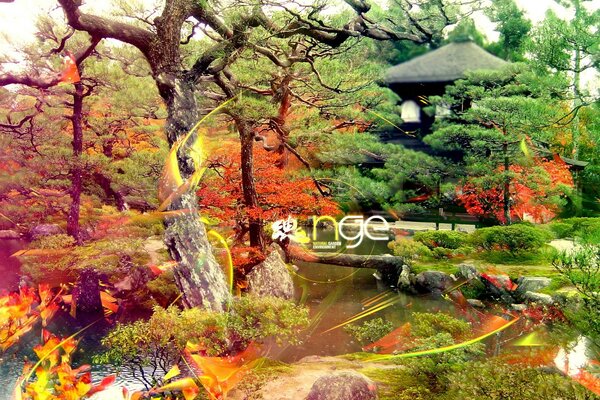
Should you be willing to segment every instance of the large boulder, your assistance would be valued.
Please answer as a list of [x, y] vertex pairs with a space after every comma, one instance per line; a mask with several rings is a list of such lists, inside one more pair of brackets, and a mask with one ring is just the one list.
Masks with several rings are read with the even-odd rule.
[[373, 381], [359, 373], [353, 372], [344, 372], [327, 375], [317, 379], [311, 388], [306, 400], [373, 400], [377, 399], [377, 388]]
[[527, 301], [536, 303], [544, 305], [551, 305], [555, 302], [552, 296], [547, 294], [539, 293], [530, 291], [523, 293], [523, 298]]
[[516, 291], [518, 295], [522, 295], [528, 291], [535, 292], [539, 291], [549, 286], [551, 282], [551, 279], [546, 277], [535, 277], [523, 277], [519, 278], [516, 282], [518, 286]]
[[20, 239], [20, 237], [19, 233], [13, 230], [0, 230], [0, 239], [13, 240]]
[[30, 240], [34, 240], [38, 239], [42, 237], [60, 234], [64, 233], [61, 227], [55, 224], [41, 224], [35, 226], [30, 230], [29, 234]]
[[415, 288], [420, 292], [424, 293], [428, 293], [440, 294], [446, 290], [451, 287], [454, 282], [452, 278], [448, 275], [442, 272], [438, 271], [425, 271], [416, 275], [415, 282]]
[[475, 279], [479, 277], [479, 273], [474, 265], [467, 263], [462, 263], [458, 265], [458, 267], [459, 271], [458, 271], [457, 275], [462, 278], [469, 280], [471, 280]]
[[397, 282], [397, 286], [400, 290], [407, 291], [411, 291], [414, 278], [414, 274], [411, 274], [411, 268], [405, 264], [401, 266], [401, 271], [398, 278]]
[[264, 261], [254, 267], [251, 272], [247, 275], [248, 283], [248, 292], [260, 296], [273, 296], [290, 300], [294, 298], [294, 287], [292, 278], [282, 257], [280, 248], [273, 244], [269, 249], [270, 253]]

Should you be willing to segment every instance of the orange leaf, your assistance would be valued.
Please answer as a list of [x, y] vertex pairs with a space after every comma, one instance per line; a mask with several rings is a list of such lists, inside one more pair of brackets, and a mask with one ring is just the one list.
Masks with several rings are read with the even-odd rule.
[[89, 392], [88, 391], [87, 396], [91, 396], [95, 393], [106, 390], [106, 388], [110, 386], [114, 383], [116, 379], [116, 375], [111, 375], [107, 377], [106, 377], [97, 385], [93, 386]]
[[69, 51], [63, 59], [63, 70], [60, 82], [67, 83], [77, 83], [81, 80], [76, 62], [76, 60], [72, 54]]
[[117, 312], [119, 307], [117, 303], [117, 299], [113, 297], [109, 294], [107, 292], [101, 291], [100, 294], [102, 306], [108, 310], [113, 313]]

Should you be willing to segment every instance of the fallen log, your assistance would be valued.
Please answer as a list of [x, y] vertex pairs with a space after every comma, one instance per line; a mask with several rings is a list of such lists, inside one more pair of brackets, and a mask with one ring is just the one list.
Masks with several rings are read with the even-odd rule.
[[290, 260], [323, 264], [327, 264], [355, 268], [362, 268], [383, 270], [396, 269], [401, 270], [402, 266], [406, 263], [402, 257], [387, 255], [358, 255], [350, 254], [322, 253], [294, 252], [290, 255]]

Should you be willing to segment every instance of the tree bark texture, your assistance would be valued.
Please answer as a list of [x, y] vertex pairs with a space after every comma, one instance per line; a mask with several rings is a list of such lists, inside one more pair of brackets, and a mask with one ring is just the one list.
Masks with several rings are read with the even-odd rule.
[[402, 257], [392, 256], [355, 255], [351, 254], [321, 253], [311, 254], [304, 257], [301, 253], [291, 255], [291, 260], [323, 264], [327, 264], [352, 268], [387, 270], [393, 268], [401, 268], [406, 262]]
[[[253, 164], [253, 157], [254, 135], [251, 125], [247, 122], [237, 118], [236, 122], [241, 141], [241, 163], [242, 185], [244, 204], [247, 209], [255, 209], [259, 207], [258, 197], [255, 184]], [[249, 218], [249, 226], [250, 246], [257, 247], [262, 251], [264, 250], [264, 244], [262, 236], [262, 220], [259, 218]]]
[[73, 133], [72, 147], [73, 153], [72, 165], [70, 169], [71, 183], [70, 193], [71, 203], [67, 219], [67, 233], [73, 237], [77, 243], [81, 243], [79, 218], [80, 214], [80, 206], [83, 178], [83, 173], [81, 163], [81, 156], [83, 149], [83, 130], [82, 126], [83, 110], [84, 88], [81, 82], [74, 83], [75, 91], [73, 97], [73, 112], [71, 118]]
[[[208, 240], [206, 229], [200, 219], [196, 194], [192, 191], [183, 195], [170, 205], [170, 210], [191, 210], [166, 219], [165, 242], [173, 259], [177, 261], [178, 265], [174, 272], [176, 283], [182, 294], [182, 301], [186, 307], [201, 307], [216, 311], [224, 310], [231, 297], [224, 272], [212, 253], [212, 248]], [[165, 100], [168, 107], [168, 115], [166, 127], [170, 145], [189, 132], [200, 118], [198, 113], [194, 95], [192, 88], [184, 82], [175, 82], [174, 89], [169, 91], [170, 97]], [[184, 180], [194, 172], [193, 160], [181, 153], [178, 157], [180, 169]]]

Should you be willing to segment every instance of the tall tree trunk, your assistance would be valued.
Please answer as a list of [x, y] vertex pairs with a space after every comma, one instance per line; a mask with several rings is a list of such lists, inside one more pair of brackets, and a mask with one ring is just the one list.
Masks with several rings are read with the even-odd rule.
[[[240, 138], [241, 146], [241, 162], [242, 186], [245, 208], [255, 209], [259, 207], [258, 198], [255, 185], [253, 165], [253, 155], [254, 133], [250, 124], [246, 121], [240, 118], [235, 119]], [[249, 224], [250, 246], [257, 247], [262, 251], [264, 250], [264, 242], [262, 236], [262, 220], [259, 218], [249, 218]]]
[[[573, 58], [573, 105], [575, 109], [580, 108], [582, 103], [581, 96], [581, 92], [580, 88], [581, 84], [581, 66], [582, 60], [581, 49], [579, 45], [574, 43], [575, 46]], [[580, 134], [579, 129], [579, 110], [576, 110], [571, 126], [572, 132], [573, 151], [572, 158], [577, 160], [579, 155], [579, 138]], [[572, 5], [574, 6], [575, 12], [574, 21], [580, 22], [582, 18], [581, 12], [582, 4], [578, 1], [573, 1]]]
[[[170, 206], [170, 210], [189, 210], [180, 214], [166, 219], [165, 242], [172, 257], [178, 264], [174, 271], [176, 283], [182, 294], [182, 301], [186, 307], [200, 307], [216, 311], [223, 311], [230, 300], [230, 294], [225, 274], [213, 255], [205, 227], [199, 216], [197, 196], [192, 190], [173, 202]], [[175, 80], [170, 88], [160, 91], [167, 104], [168, 114], [166, 128], [167, 134], [171, 147], [179, 139], [188, 133], [199, 120], [199, 116], [192, 86], [181, 80]], [[178, 154], [180, 172], [185, 180], [195, 171], [192, 160], [184, 154]]]
[[67, 219], [67, 233], [73, 237], [77, 243], [81, 243], [80, 226], [79, 221], [83, 174], [81, 163], [81, 156], [83, 148], [83, 130], [82, 126], [83, 110], [84, 87], [81, 82], [74, 83], [75, 91], [73, 97], [73, 112], [71, 116], [73, 135], [72, 145], [73, 155], [73, 163], [70, 170], [71, 182], [70, 194], [71, 198], [71, 203]]
[[503, 195], [504, 211], [505, 225], [511, 225], [510, 204], [510, 178], [508, 148], [508, 143], [506, 140], [503, 145], [504, 161], [504, 186]]
[[576, 48], [574, 58], [574, 70], [573, 93], [574, 98], [573, 103], [574, 109], [576, 109], [571, 128], [572, 130], [572, 135], [573, 149], [572, 158], [578, 161], [579, 153], [579, 142], [580, 138], [579, 125], [579, 110], [577, 110], [582, 104], [580, 87], [581, 83], [581, 75], [580, 71], [581, 65], [581, 53], [579, 48]]

